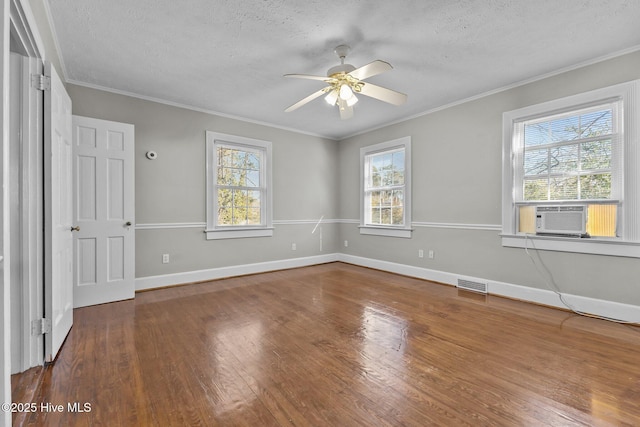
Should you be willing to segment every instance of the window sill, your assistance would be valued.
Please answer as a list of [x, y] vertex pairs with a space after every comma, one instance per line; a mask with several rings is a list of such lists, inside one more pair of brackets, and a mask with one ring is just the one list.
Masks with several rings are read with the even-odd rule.
[[240, 238], [267, 237], [273, 236], [273, 227], [267, 227], [265, 228], [247, 228], [241, 229], [235, 228], [231, 229], [227, 229], [205, 230], [206, 238], [208, 240], [233, 239]]
[[525, 248], [554, 251], [602, 255], [637, 258], [640, 258], [640, 242], [634, 242], [601, 238], [581, 238], [554, 236], [524, 235], [502, 234], [502, 246], [506, 247]]
[[359, 226], [360, 234], [365, 235], [370, 235], [392, 237], [407, 238], [411, 238], [413, 229], [405, 228], [379, 227], [373, 226]]

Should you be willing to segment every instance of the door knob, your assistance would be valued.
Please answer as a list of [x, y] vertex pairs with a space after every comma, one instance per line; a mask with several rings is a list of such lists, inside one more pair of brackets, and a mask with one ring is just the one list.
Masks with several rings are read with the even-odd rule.
[[76, 227], [72, 227], [71, 226], [70, 231], [74, 232], [72, 231], [80, 231], [80, 226], [74, 226]]

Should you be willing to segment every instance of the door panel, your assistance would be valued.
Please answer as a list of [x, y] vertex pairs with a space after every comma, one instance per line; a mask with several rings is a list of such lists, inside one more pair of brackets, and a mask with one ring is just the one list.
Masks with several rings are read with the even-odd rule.
[[45, 139], [44, 143], [45, 163], [45, 318], [51, 322], [51, 331], [45, 335], [45, 360], [49, 362], [53, 361], [72, 326], [73, 318], [73, 273], [72, 268], [73, 256], [72, 215], [72, 143], [71, 120], [71, 101], [60, 79], [51, 64], [47, 63], [45, 67], [45, 75], [50, 77], [50, 90], [45, 90], [45, 103], [44, 107], [45, 117]]
[[74, 203], [75, 223], [81, 228], [75, 235], [74, 255], [77, 267], [74, 274], [74, 306], [79, 307], [133, 298], [135, 290], [135, 232], [132, 226], [135, 222], [134, 213], [134, 129], [133, 125], [75, 116], [73, 122], [75, 173]]

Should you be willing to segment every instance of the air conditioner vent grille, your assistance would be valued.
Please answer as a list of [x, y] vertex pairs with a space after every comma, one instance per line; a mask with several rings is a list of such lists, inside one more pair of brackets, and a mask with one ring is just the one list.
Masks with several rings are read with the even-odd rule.
[[458, 279], [457, 287], [465, 290], [482, 293], [487, 293], [487, 284], [464, 279]]
[[536, 206], [536, 234], [552, 234], [580, 236], [586, 232], [586, 225], [587, 211], [585, 206], [559, 205], [561, 206]]

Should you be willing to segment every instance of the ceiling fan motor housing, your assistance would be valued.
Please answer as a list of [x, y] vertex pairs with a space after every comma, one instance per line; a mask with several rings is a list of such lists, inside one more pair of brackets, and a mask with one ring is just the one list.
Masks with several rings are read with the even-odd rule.
[[349, 64], [341, 64], [330, 68], [327, 72], [327, 76], [331, 77], [335, 74], [342, 73], [346, 74], [356, 69], [353, 65]]

